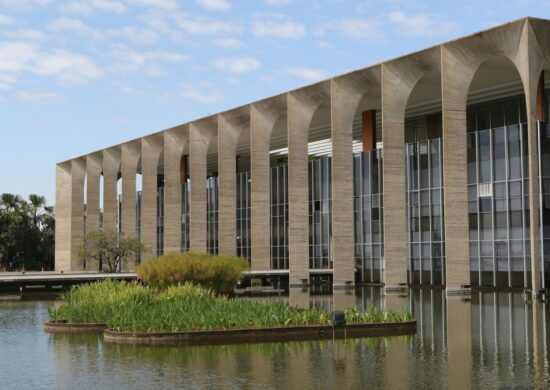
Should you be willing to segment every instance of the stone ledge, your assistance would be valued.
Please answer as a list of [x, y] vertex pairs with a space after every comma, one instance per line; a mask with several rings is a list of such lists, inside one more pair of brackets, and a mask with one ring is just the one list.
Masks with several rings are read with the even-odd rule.
[[171, 333], [167, 332], [153, 333], [121, 332], [108, 329], [104, 331], [104, 339], [105, 343], [141, 345], [205, 345], [251, 343], [294, 341], [329, 339], [372, 337], [407, 335], [416, 333], [416, 320], [406, 322], [377, 324], [357, 324], [334, 328], [330, 326], [315, 326], [293, 327], [240, 329], [194, 332], [177, 332]]
[[93, 323], [78, 323], [58, 322], [46, 321], [44, 325], [45, 331], [49, 333], [60, 334], [103, 334], [107, 328], [107, 324]]

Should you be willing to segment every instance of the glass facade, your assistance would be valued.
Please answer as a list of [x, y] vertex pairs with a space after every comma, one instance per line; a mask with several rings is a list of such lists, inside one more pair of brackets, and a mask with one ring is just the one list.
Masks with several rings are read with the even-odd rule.
[[162, 180], [157, 189], [157, 256], [162, 256], [164, 253], [164, 185]]
[[469, 107], [467, 115], [468, 130], [467, 139], [468, 189], [469, 209], [471, 284], [475, 286], [504, 287], [528, 287], [530, 283], [529, 200], [528, 193], [527, 136], [526, 115], [524, 97], [521, 96], [503, 101], [493, 102]]
[[237, 256], [246, 257], [250, 266], [251, 254], [251, 192], [250, 173], [248, 172], [237, 173], [236, 185], [237, 183], [237, 211], [236, 209], [237, 217], [236, 234]]
[[331, 219], [331, 196], [332, 192], [331, 181], [331, 158], [321, 158], [315, 160], [309, 161], [309, 223], [310, 227], [309, 232], [309, 265], [310, 269], [323, 269], [332, 268], [331, 243], [332, 238]]
[[540, 228], [542, 265], [541, 269], [543, 270], [542, 288], [548, 288], [550, 285], [550, 123], [546, 122], [538, 122], [539, 156], [539, 170], [540, 174], [539, 178], [540, 204]]
[[[142, 191], [137, 191], [136, 196], [136, 238], [141, 241], [141, 213], [142, 195]], [[141, 261], [141, 254], [136, 255], [136, 264], [139, 264]]]
[[188, 179], [181, 185], [181, 213], [182, 211], [181, 220], [181, 240], [180, 249], [183, 253], [189, 251], [190, 239], [189, 241], [190, 233], [190, 210], [189, 206], [190, 192], [190, 180]]
[[210, 177], [206, 180], [207, 196], [207, 249], [208, 253], [217, 255], [219, 253], [218, 244], [218, 177]]
[[288, 166], [282, 165], [280, 166], [271, 167], [270, 189], [271, 219], [271, 237], [270, 241], [271, 265], [271, 269], [289, 269], [288, 228], [288, 220], [289, 216], [288, 211]]
[[382, 178], [383, 162], [383, 153], [382, 149], [359, 152], [353, 156], [354, 162], [354, 231], [355, 239], [356, 279], [357, 283], [382, 283], [382, 276], [384, 249], [383, 244], [383, 182]]
[[441, 125], [441, 115], [410, 119], [406, 121], [405, 134], [406, 143], [407, 217], [408, 241], [408, 280], [410, 284], [435, 285], [443, 285], [445, 281], [445, 253], [443, 207], [443, 183]]

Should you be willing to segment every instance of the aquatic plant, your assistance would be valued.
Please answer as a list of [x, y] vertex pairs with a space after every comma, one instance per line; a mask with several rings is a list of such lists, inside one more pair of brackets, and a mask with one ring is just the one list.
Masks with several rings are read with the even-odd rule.
[[235, 256], [220, 256], [203, 253], [196, 253], [188, 252], [186, 253], [170, 253], [156, 259], [151, 260], [137, 267], [137, 275], [139, 280], [146, 284], [156, 288], [163, 288], [185, 282], [192, 282], [201, 286], [211, 289], [216, 292], [225, 294], [233, 292], [237, 281], [241, 278], [241, 273], [249, 268], [246, 259]]
[[[331, 312], [323, 308], [301, 309], [291, 308], [281, 301], [258, 301], [240, 298], [233, 299], [217, 295], [211, 290], [188, 282], [168, 287], [161, 290], [135, 282], [107, 280], [95, 283], [76, 287], [62, 295], [63, 304], [49, 313], [51, 320], [79, 323], [105, 323], [112, 329], [121, 331], [142, 332], [167, 332], [280, 327], [318, 325], [331, 325]], [[410, 313], [406, 312], [401, 313], [369, 307], [368, 311], [362, 312], [358, 308], [345, 309], [346, 319], [348, 324], [398, 322], [410, 320]]]

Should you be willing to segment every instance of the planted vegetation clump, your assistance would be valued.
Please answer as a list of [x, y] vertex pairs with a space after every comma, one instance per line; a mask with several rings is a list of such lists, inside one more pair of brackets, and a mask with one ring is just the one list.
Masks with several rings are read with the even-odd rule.
[[[321, 308], [314, 308], [305, 310], [289, 308], [283, 301], [256, 301], [238, 298], [234, 299], [216, 295], [212, 290], [187, 282], [160, 290], [134, 282], [106, 281], [79, 286], [64, 294], [63, 299], [64, 303], [56, 309], [51, 309], [49, 313], [52, 321], [67, 321], [73, 323], [106, 323], [111, 330], [130, 332], [180, 332], [259, 328], [269, 328], [323, 325], [331, 325], [331, 312]], [[350, 324], [384, 323], [410, 321], [412, 316], [407, 310], [401, 313], [390, 310], [380, 310], [372, 306], [364, 313], [355, 308], [345, 310], [346, 322]]]
[[137, 276], [139, 280], [146, 284], [155, 288], [165, 289], [170, 286], [174, 286], [180, 283], [191, 282], [195, 284], [212, 290], [218, 293], [225, 294], [232, 293], [237, 282], [241, 277], [242, 272], [248, 269], [248, 264], [245, 258], [234, 256], [218, 256], [205, 253], [170, 253], [141, 265], [137, 269]]

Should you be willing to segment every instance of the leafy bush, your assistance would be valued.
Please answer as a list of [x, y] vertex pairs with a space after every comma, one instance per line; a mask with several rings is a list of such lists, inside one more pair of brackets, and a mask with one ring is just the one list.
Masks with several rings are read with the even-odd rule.
[[170, 253], [156, 259], [151, 260], [137, 267], [137, 278], [144, 283], [153, 287], [162, 289], [184, 282], [191, 282], [210, 289], [218, 293], [230, 293], [234, 291], [235, 284], [241, 276], [242, 272], [248, 269], [248, 264], [245, 258], [233, 256], [217, 256], [204, 253]]
[[[331, 312], [322, 308], [314, 308], [305, 310], [290, 308], [282, 301], [260, 301], [240, 298], [230, 299], [224, 296], [217, 296], [211, 290], [188, 283], [173, 286], [160, 290], [133, 282], [123, 282], [108, 280], [88, 285], [81, 285], [62, 295], [64, 303], [56, 309], [51, 309], [49, 313], [52, 320], [57, 321], [65, 320], [78, 323], [105, 323], [113, 330], [136, 332], [167, 332], [280, 327], [316, 325], [331, 325]], [[355, 308], [345, 310], [347, 323], [371, 323], [398, 322], [410, 320], [410, 313], [406, 312], [402, 314], [392, 311], [381, 310], [371, 307], [364, 313]]]

